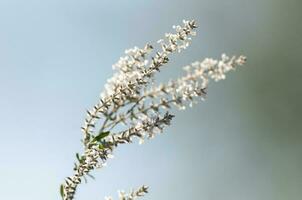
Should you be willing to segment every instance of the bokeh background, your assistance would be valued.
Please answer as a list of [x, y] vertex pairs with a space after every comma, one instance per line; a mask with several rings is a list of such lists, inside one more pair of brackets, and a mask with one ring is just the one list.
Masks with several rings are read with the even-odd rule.
[[201, 60], [205, 57], [218, 57], [223, 53], [248, 55], [248, 66], [228, 75], [226, 80], [210, 86], [207, 101], [181, 113], [177, 111], [173, 126], [166, 129], [165, 133], [141, 146], [136, 144], [122, 146], [116, 151], [114, 159], [110, 160], [107, 167], [94, 173], [96, 180], [83, 185], [78, 189], [77, 200], [98, 200], [109, 194], [116, 197], [116, 190], [134, 188], [146, 183], [150, 188], [150, 193], [144, 199], [168, 200], [194, 199], [207, 200], [300, 200], [302, 195], [302, 86], [301, 82], [302, 70], [301, 61], [302, 49], [301, 0], [177, 0], [161, 1], [121, 0], [111, 1], [89, 0], [82, 1], [76, 0], [0, 0], [0, 136], [0, 200], [48, 200], [59, 199], [59, 185], [67, 175], [71, 175], [75, 153], [82, 150], [80, 142], [82, 134], [80, 130], [87, 109], [96, 102], [105, 82], [112, 74], [111, 66], [123, 53], [126, 48], [143, 45], [147, 42], [154, 43], [183, 19], [196, 19], [199, 26], [198, 33], [189, 49], [176, 56], [158, 79], [164, 80], [181, 75], [181, 66], [196, 60]]

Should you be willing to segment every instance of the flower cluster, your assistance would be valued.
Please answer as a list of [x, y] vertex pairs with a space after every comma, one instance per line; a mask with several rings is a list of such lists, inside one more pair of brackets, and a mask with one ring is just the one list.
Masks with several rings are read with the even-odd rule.
[[200, 97], [204, 100], [210, 79], [217, 81], [225, 79], [226, 73], [232, 70], [235, 70], [237, 66], [240, 66], [244, 64], [246, 60], [246, 56], [240, 56], [238, 57], [234, 56], [230, 58], [223, 53], [221, 60], [216, 60], [208, 58], [201, 62], [197, 61], [190, 65], [183, 67], [187, 74], [180, 78], [169, 82], [166, 84], [161, 84], [160, 86], [152, 88], [152, 89], [146, 92], [145, 96], [149, 96], [153, 99], [158, 99], [161, 101], [157, 104], [152, 103], [150, 106], [160, 108], [169, 109], [172, 104], [176, 106], [180, 109], [184, 109], [188, 103], [191, 107], [195, 102], [196, 104], [195, 97]]
[[[125, 51], [126, 56], [120, 58], [118, 62], [112, 66], [116, 73], [108, 80], [104, 91], [101, 95], [98, 103], [94, 106], [92, 110], [87, 111], [87, 116], [82, 130], [84, 134], [83, 145], [84, 143], [84, 154], [76, 154], [77, 162], [74, 168], [74, 175], [66, 178], [60, 189], [63, 200], [73, 200], [78, 186], [94, 169], [103, 167], [106, 163], [108, 159], [112, 157], [113, 151], [119, 144], [131, 143], [134, 139], [138, 139], [141, 145], [145, 139], [151, 139], [157, 134], [162, 132], [165, 127], [170, 125], [171, 121], [174, 116], [168, 112], [174, 106], [182, 110], [188, 105], [192, 106], [196, 101], [197, 96], [204, 99], [209, 81], [212, 79], [218, 81], [225, 78], [226, 73], [245, 63], [246, 59], [244, 56], [234, 57], [230, 58], [223, 54], [221, 60], [216, 60], [208, 58], [201, 62], [195, 62], [185, 67], [186, 74], [182, 77], [164, 84], [156, 85], [154, 83], [155, 76], [169, 61], [170, 54], [179, 52], [188, 47], [197, 27], [195, 21], [187, 21], [183, 20], [183, 26], [173, 26], [175, 33], [169, 33], [165, 34], [165, 38], [158, 41], [160, 47], [157, 52], [152, 53], [154, 47], [148, 43], [142, 48], [135, 47]], [[147, 187], [144, 186], [139, 189], [128, 194], [120, 192], [118, 197], [122, 200], [131, 200], [141, 196], [147, 192]], [[107, 200], [112, 199], [109, 196]]]
[[[148, 187], [143, 185], [143, 186], [136, 190], [133, 190], [129, 193], [124, 192], [126, 191], [118, 191], [118, 196], [119, 200], [134, 200], [145, 195], [147, 192], [148, 194]], [[105, 196], [105, 200], [112, 200], [114, 199], [110, 196], [106, 197]]]
[[87, 146], [93, 134], [96, 123], [101, 115], [106, 119], [102, 127], [106, 126], [108, 121], [115, 121], [116, 111], [120, 108], [137, 101], [140, 97], [140, 92], [143, 86], [148, 85], [154, 76], [155, 73], [159, 71], [161, 67], [168, 63], [169, 59], [168, 57], [170, 53], [178, 52], [187, 47], [192, 36], [196, 34], [194, 30], [197, 27], [194, 21], [187, 21], [183, 20], [184, 25], [175, 27], [176, 33], [169, 33], [165, 35], [165, 40], [162, 40], [161, 44], [162, 50], [157, 52], [150, 60], [146, 57], [151, 53], [153, 46], [147, 43], [144, 48], [140, 49], [137, 47], [125, 51], [126, 55], [125, 57], [121, 57], [117, 63], [113, 65], [113, 68], [118, 70], [117, 71], [105, 86], [105, 91], [102, 93], [99, 101], [92, 110], [87, 112], [88, 115], [82, 128], [84, 135], [84, 145]]

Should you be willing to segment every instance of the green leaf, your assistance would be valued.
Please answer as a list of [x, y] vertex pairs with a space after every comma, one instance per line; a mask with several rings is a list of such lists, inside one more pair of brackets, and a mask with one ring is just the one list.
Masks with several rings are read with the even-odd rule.
[[101, 132], [96, 136], [93, 138], [92, 142], [99, 142], [104, 138], [106, 137], [111, 133], [108, 131], [104, 132]]
[[63, 183], [60, 187], [60, 194], [63, 199], [64, 197], [64, 188]]
[[80, 159], [79, 153], [76, 153], [76, 157], [79, 162], [81, 162], [81, 157]]
[[80, 164], [81, 163], [82, 163], [84, 159], [83, 160], [83, 156], [80, 156], [79, 153], [76, 153], [76, 157]]
[[104, 148], [103, 144], [99, 144], [99, 148], [100, 150], [104, 149]]

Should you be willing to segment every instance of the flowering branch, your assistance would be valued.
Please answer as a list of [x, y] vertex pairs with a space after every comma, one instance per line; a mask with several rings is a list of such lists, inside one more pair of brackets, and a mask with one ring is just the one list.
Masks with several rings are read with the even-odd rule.
[[[153, 86], [155, 75], [164, 66], [168, 63], [170, 54], [180, 52], [189, 46], [192, 37], [196, 34], [194, 30], [197, 27], [195, 21], [187, 21], [183, 20], [183, 26], [173, 26], [175, 33], [169, 33], [165, 34], [165, 38], [158, 41], [161, 49], [152, 56], [153, 46], [147, 43], [143, 49], [136, 47], [125, 51], [126, 56], [120, 58], [118, 62], [112, 66], [117, 71], [108, 81], [98, 103], [87, 114], [84, 125], [82, 128], [84, 135], [83, 143], [84, 147], [84, 154], [76, 154], [77, 162], [74, 168], [74, 175], [67, 177], [60, 189], [63, 200], [73, 200], [78, 186], [94, 169], [104, 167], [108, 159], [112, 157], [113, 150], [121, 144], [132, 143], [135, 138], [139, 139], [139, 144], [143, 143], [145, 139], [153, 138], [156, 134], [162, 132], [165, 127], [169, 126], [174, 116], [168, 112], [173, 105], [180, 109], [184, 109], [189, 104], [191, 107], [196, 101], [196, 97], [205, 98], [206, 90], [211, 79], [218, 81], [225, 78], [226, 73], [245, 63], [246, 59], [244, 56], [234, 57], [230, 58], [223, 54], [221, 60], [214, 60], [208, 58], [201, 62], [195, 62], [190, 65], [185, 67], [186, 74], [182, 77], [164, 84]], [[121, 200], [131, 200], [144, 195], [147, 191], [147, 187], [143, 186], [136, 191], [132, 191], [129, 195], [123, 192], [118, 193]], [[127, 128], [120, 128], [121, 124]], [[111, 200], [111, 197], [107, 197], [106, 200]]]

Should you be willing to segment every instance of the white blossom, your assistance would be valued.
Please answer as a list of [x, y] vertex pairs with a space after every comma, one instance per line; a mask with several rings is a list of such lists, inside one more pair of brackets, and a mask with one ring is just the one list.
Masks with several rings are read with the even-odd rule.
[[[164, 128], [170, 125], [174, 116], [169, 112], [173, 105], [182, 110], [188, 106], [192, 107], [200, 98], [204, 101], [209, 83], [211, 79], [217, 81], [225, 79], [228, 72], [245, 63], [246, 57], [242, 56], [236, 57], [229, 57], [223, 54], [220, 61], [211, 58], [207, 58], [202, 61], [197, 61], [184, 67], [186, 74], [179, 78], [157, 86], [154, 82], [155, 76], [169, 61], [171, 53], [180, 52], [188, 47], [192, 39], [196, 34], [195, 30], [197, 27], [194, 20], [188, 21], [184, 19], [182, 27], [179, 25], [173, 26], [175, 33], [166, 33], [164, 38], [158, 41], [158, 51], [153, 53], [154, 46], [147, 44], [142, 48], [136, 47], [125, 51], [126, 55], [121, 57], [112, 67], [115, 72], [112, 77], [108, 79], [97, 103], [92, 109], [87, 111], [87, 115], [82, 129], [84, 136], [83, 140], [84, 150], [82, 154], [76, 154], [77, 160], [74, 169], [74, 174], [66, 179], [61, 188], [63, 200], [73, 200], [78, 186], [93, 170], [106, 166], [109, 158], [113, 158], [114, 149], [123, 144], [131, 143], [138, 140], [139, 144], [143, 144], [145, 140], [153, 138], [160, 133], [162, 133]], [[142, 186], [138, 190], [127, 193], [123, 191], [119, 191], [118, 196], [120, 200], [132, 200], [142, 196], [148, 192], [146, 186]], [[109, 195], [105, 200], [114, 200]]]
[[108, 200], [112, 200], [114, 199], [110, 196], [107, 196], [103, 199]]

